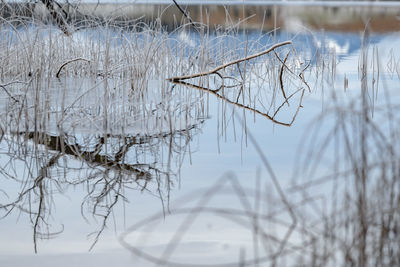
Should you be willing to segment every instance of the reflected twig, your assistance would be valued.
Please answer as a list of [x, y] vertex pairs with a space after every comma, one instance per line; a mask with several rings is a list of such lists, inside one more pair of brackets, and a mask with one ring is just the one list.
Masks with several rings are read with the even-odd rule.
[[291, 121], [287, 123], [280, 121], [276, 120], [275, 117], [280, 108], [280, 106], [273, 116], [270, 115], [257, 109], [247, 105], [242, 104], [236, 101], [233, 101], [222, 95], [217, 92], [221, 90], [221, 88], [214, 90], [208, 88], [193, 84], [181, 81], [177, 82], [174, 82], [174, 84], [178, 84], [190, 87], [196, 89], [208, 92], [214, 95], [218, 98], [228, 103], [239, 107], [253, 112], [260, 115], [277, 124], [284, 126], [291, 126], [294, 122], [297, 115], [299, 111], [302, 106], [302, 102], [304, 95], [304, 89], [300, 89], [295, 92], [288, 97], [287, 100], [291, 98], [293, 96], [300, 91], [302, 91], [302, 93], [295, 113]]

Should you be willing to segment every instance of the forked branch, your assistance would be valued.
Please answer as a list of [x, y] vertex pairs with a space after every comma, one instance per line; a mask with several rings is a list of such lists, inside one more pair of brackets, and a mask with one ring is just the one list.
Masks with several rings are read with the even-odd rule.
[[244, 58], [235, 60], [222, 65], [212, 70], [195, 74], [180, 76], [170, 78], [166, 79], [171, 82], [179, 82], [185, 80], [209, 75], [214, 74], [221, 75], [217, 72], [219, 71], [226, 68], [227, 67], [233, 65], [259, 57], [269, 53], [282, 46], [288, 45], [292, 45], [292, 41], [287, 41], [279, 43], [278, 43], [263, 51]]

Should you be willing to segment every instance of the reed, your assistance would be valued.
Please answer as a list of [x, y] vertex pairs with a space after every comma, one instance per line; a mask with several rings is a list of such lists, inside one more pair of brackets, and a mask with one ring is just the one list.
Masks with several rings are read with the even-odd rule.
[[[293, 77], [303, 70], [295, 68], [296, 55], [285, 59], [285, 64], [274, 65], [275, 55], [268, 55], [264, 52], [271, 44], [261, 44], [260, 39], [241, 41], [236, 27], [213, 30], [202, 24], [184, 23], [170, 33], [160, 23], [148, 24], [134, 20], [120, 20], [113, 16], [101, 18], [91, 17], [76, 19], [66, 16], [57, 6], [50, 6], [51, 16], [43, 18], [17, 10], [7, 9], [9, 16], [0, 18], [0, 88], [1, 104], [0, 117], [1, 141], [8, 149], [0, 151], [7, 160], [0, 168], [2, 178], [13, 180], [23, 189], [0, 205], [1, 216], [7, 216], [11, 213], [20, 212], [26, 215], [33, 227], [33, 240], [35, 253], [39, 250], [39, 240], [52, 238], [62, 233], [63, 227], [52, 221], [54, 195], [61, 194], [70, 188], [81, 186], [86, 188], [86, 196], [82, 201], [82, 215], [88, 222], [92, 218], [100, 220], [99, 226], [93, 235], [92, 249], [108, 225], [114, 209], [127, 201], [126, 195], [128, 190], [147, 191], [160, 198], [164, 213], [168, 208], [171, 188], [178, 183], [180, 167], [186, 157], [190, 157], [191, 150], [190, 145], [208, 116], [208, 102], [212, 95], [206, 90], [194, 90], [189, 87], [170, 83], [166, 78], [204, 72], [227, 62], [234, 62], [219, 70], [224, 76], [221, 101], [254, 111], [259, 93], [274, 94], [275, 98], [269, 99], [259, 112], [273, 112], [276, 117], [275, 102], [289, 102], [292, 98], [273, 93], [278, 89], [290, 95], [299, 93], [298, 87], [290, 87], [291, 81], [257, 80], [261, 76], [283, 76], [283, 68]], [[190, 80], [213, 91], [222, 82], [211, 75]], [[250, 63], [239, 59], [251, 54], [257, 54]], [[276, 45], [276, 56], [288, 53]], [[294, 82], [303, 84], [303, 80], [296, 77]], [[193, 26], [197, 29], [194, 39]], [[257, 89], [250, 84], [257, 82]]]

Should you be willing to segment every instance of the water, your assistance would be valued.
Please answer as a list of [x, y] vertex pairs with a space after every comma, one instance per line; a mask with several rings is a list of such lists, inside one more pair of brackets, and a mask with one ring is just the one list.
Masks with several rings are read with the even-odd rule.
[[[119, 33], [104, 31], [99, 38], [94, 30], [73, 34], [73, 42], [44, 28], [41, 48], [54, 44], [69, 57], [68, 47], [79, 57], [90, 58], [91, 64], [80, 62], [65, 68], [60, 79], [54, 77], [61, 55], [49, 55], [37, 58], [32, 62], [36, 85], [17, 84], [8, 88], [14, 99], [3, 90], [1, 94], [1, 181], [0, 201], [2, 205], [15, 201], [15, 205], [3, 207], [0, 234], [0, 262], [2, 266], [86, 266], [151, 266], [155, 264], [175, 266], [244, 266], [266, 266], [274, 261], [281, 265], [307, 264], [312, 260], [328, 266], [344, 261], [346, 255], [357, 262], [374, 262], [379, 254], [374, 242], [363, 243], [358, 234], [367, 220], [369, 239], [381, 230], [375, 221], [387, 226], [391, 235], [382, 237], [383, 250], [391, 248], [396, 253], [396, 210], [398, 193], [398, 117], [395, 111], [399, 102], [399, 31], [372, 32], [365, 40], [362, 33], [314, 30], [298, 32], [296, 27], [261, 36], [260, 31], [239, 31], [234, 38], [224, 36], [209, 40], [210, 53], [196, 53], [196, 46], [205, 45], [196, 33], [183, 30], [171, 35], [175, 41], [165, 48], [165, 39], [157, 35], [152, 46], [142, 46], [140, 51], [120, 44]], [[263, 116], [206, 93], [205, 89], [215, 90], [222, 83], [219, 79], [187, 81], [206, 89], [168, 83], [168, 77], [207, 70], [231, 59], [241, 58], [273, 43], [292, 39], [298, 55], [291, 53], [287, 63], [297, 75], [305, 64], [311, 64], [303, 74], [309, 90], [298, 76], [284, 73], [286, 96], [296, 92], [288, 105], [284, 104], [275, 119], [289, 123], [302, 100], [298, 113], [290, 127], [280, 125]], [[225, 80], [230, 85], [246, 74], [244, 87], [227, 87], [223, 93], [228, 99], [272, 115], [285, 100], [279, 90], [280, 65], [273, 54], [259, 59], [239, 71], [235, 66], [222, 73], [236, 78]], [[2, 85], [11, 74], [21, 81], [31, 81], [30, 76], [19, 72], [29, 64], [18, 61], [18, 67], [3, 70]], [[202, 58], [204, 66], [193, 66], [180, 58]], [[145, 43], [147, 35], [138, 33], [130, 39]], [[48, 64], [54, 71], [50, 74], [39, 68]], [[279, 51], [282, 60], [290, 49], [285, 47]], [[23, 32], [21, 38], [35, 39], [34, 35]], [[4, 58], [12, 60], [16, 52], [10, 51]], [[159, 60], [151, 61], [146, 55], [154, 55]], [[61, 38], [52, 44], [52, 35]], [[392, 259], [383, 252], [386, 262]], [[216, 55], [212, 49], [226, 53]], [[90, 75], [99, 69], [98, 77]], [[72, 78], [75, 70], [80, 78]], [[245, 48], [246, 41], [254, 46]], [[296, 66], [299, 58], [305, 62]], [[135, 55], [132, 59], [124, 50]], [[107, 76], [109, 69], [115, 76]], [[99, 55], [98, 61], [91, 55]]]

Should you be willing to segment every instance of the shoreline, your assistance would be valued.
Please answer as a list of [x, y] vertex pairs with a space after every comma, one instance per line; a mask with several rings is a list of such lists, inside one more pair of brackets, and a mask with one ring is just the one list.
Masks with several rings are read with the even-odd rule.
[[[179, 1], [180, 5], [184, 8], [193, 21], [208, 25], [212, 28], [223, 27], [236, 27], [240, 29], [261, 30], [267, 31], [276, 28], [291, 30], [306, 28], [314, 30], [322, 29], [343, 32], [355, 32], [364, 30], [366, 21], [368, 21], [372, 31], [377, 32], [400, 31], [400, 2], [390, 3], [399, 7], [387, 6], [381, 4], [389, 4], [389, 2], [358, 2], [359, 6], [351, 6], [356, 2], [342, 2], [340, 7], [332, 5], [340, 1], [331, 2], [324, 5], [316, 5], [321, 2], [310, 2], [306, 5], [299, 5], [305, 1], [283, 2], [279, 5], [266, 5], [274, 1], [265, 2], [261, 5], [251, 5], [242, 1], [237, 1], [225, 6], [208, 4], [194, 5], [186, 5], [184, 1]], [[70, 18], [76, 22], [89, 18], [119, 22], [139, 21], [151, 24], [158, 20], [171, 31], [187, 22], [174, 4], [145, 4], [141, 2], [159, 2], [157, 1], [138, 1], [134, 3], [82, 3], [75, 7], [70, 5], [66, 8], [71, 14]], [[34, 16], [43, 19], [50, 16], [42, 3], [10, 3], [8, 4], [0, 4], [0, 14], [4, 17], [21, 14], [27, 17]], [[369, 3], [379, 3], [380, 6], [365, 5]], [[11, 7], [12, 11], [8, 10], [7, 6]], [[259, 1], [249, 1], [255, 3]]]

